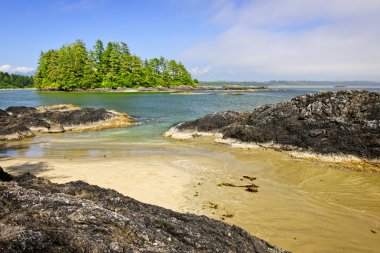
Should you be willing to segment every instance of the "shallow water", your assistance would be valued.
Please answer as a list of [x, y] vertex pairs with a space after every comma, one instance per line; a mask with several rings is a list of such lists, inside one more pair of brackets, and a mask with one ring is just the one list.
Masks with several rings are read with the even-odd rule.
[[[296, 95], [315, 91], [298, 89], [272, 92], [248, 93], [242, 96], [221, 95], [217, 93], [209, 95], [131, 94], [98, 94], [36, 93], [32, 91], [0, 91], [0, 108], [17, 104], [30, 106], [58, 103], [70, 103], [81, 106], [94, 106], [117, 110], [139, 116], [144, 124], [140, 126], [96, 132], [43, 135], [27, 140], [0, 145], [1, 166], [19, 172], [27, 170], [47, 177], [56, 182], [64, 182], [78, 179], [112, 188], [137, 199], [180, 211], [207, 215], [242, 227], [251, 233], [281, 247], [297, 252], [377, 252], [380, 247], [380, 174], [374, 174], [339, 170], [292, 160], [279, 152], [268, 150], [250, 150], [236, 149], [220, 144], [213, 143], [207, 138], [199, 138], [189, 141], [177, 141], [164, 138], [160, 134], [174, 123], [198, 117], [210, 112], [222, 110], [250, 110], [261, 104], [287, 100]], [[251, 184], [250, 180], [242, 179], [244, 175], [258, 177], [252, 182], [259, 186], [258, 193], [250, 193], [241, 188], [217, 186], [223, 182], [238, 185]]]

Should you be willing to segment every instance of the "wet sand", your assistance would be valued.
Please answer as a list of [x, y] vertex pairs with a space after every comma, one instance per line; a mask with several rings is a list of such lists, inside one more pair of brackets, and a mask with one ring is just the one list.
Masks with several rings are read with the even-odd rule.
[[[126, 195], [145, 202], [184, 212], [202, 214], [240, 226], [249, 232], [274, 244], [295, 252], [377, 252], [380, 247], [380, 175], [366, 172], [345, 171], [295, 160], [278, 152], [270, 150], [252, 150], [236, 149], [220, 144], [211, 143], [206, 137], [188, 141], [171, 141], [160, 143], [151, 143], [122, 145], [109, 143], [83, 142], [74, 144], [68, 141], [39, 144], [44, 152], [43, 157], [33, 158], [26, 158], [21, 153], [19, 157], [0, 157], [1, 166], [11, 173], [17, 173], [28, 171], [60, 183], [76, 180], [81, 180], [107, 188], [112, 188]], [[257, 193], [248, 192], [239, 187], [217, 186], [221, 183], [230, 183], [236, 185], [244, 185], [253, 183], [259, 186]], [[252, 181], [242, 176], [257, 177]]]

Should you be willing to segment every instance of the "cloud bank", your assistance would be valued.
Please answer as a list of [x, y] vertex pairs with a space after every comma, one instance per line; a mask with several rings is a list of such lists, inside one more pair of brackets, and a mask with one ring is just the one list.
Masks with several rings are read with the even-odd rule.
[[[304, 79], [313, 80], [375, 80], [380, 81], [380, 50], [379, 46], [380, 36], [380, 0], [321, 0], [315, 1], [293, 0], [244, 0], [240, 1], [226, 0], [215, 0], [209, 8], [211, 25], [219, 27], [221, 31], [216, 37], [188, 49], [182, 53], [182, 60], [191, 66], [208, 66], [209, 72], [194, 71], [195, 76], [204, 80], [211, 79], [242, 80]], [[201, 69], [205, 67], [195, 67]]]
[[26, 73], [34, 71], [35, 69], [31, 67], [19, 66], [14, 66], [7, 64], [3, 65], [0, 65], [0, 71], [4, 72], [13, 73]]

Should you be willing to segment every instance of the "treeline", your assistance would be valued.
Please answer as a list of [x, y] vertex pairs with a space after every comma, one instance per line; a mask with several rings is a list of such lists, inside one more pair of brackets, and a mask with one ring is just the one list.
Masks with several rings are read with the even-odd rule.
[[3, 88], [29, 88], [34, 86], [33, 78], [32, 76], [28, 76], [15, 74], [10, 74], [6, 72], [1, 72], [0, 70], [0, 89]]
[[325, 87], [334, 86], [380, 86], [380, 82], [372, 81], [306, 81], [301, 80], [297, 81], [275, 80], [270, 81], [266, 81], [262, 82], [254, 81], [201, 81], [202, 85], [211, 86], [226, 86], [230, 85], [251, 86], [322, 86], [327, 86]]
[[132, 55], [126, 43], [110, 42], [104, 47], [102, 40], [97, 40], [92, 50], [88, 50], [82, 40], [78, 40], [74, 43], [62, 46], [59, 50], [51, 50], [41, 53], [37, 69], [34, 78], [36, 88], [43, 88], [64, 90], [81, 89], [106, 88], [129, 87], [149, 87], [166, 86], [193, 85], [198, 82], [192, 79], [190, 74], [182, 63], [178, 63], [174, 60], [166, 60], [164, 57], [147, 60], [143, 60], [136, 55]]

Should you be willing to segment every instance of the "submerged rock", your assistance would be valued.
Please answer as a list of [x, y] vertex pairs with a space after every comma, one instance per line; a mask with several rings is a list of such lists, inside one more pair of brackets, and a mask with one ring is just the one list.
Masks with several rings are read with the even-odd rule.
[[152, 205], [145, 204], [111, 190], [102, 188], [79, 181], [62, 184], [55, 184], [43, 178], [38, 178], [27, 173], [21, 176], [11, 178], [9, 182], [0, 181], [0, 252], [6, 253], [15, 252], [272, 252], [287, 252], [249, 234], [240, 228], [223, 223], [206, 217], [179, 213]]
[[380, 159], [380, 94], [373, 92], [355, 90], [353, 91], [347, 90], [336, 92], [322, 92], [315, 94], [296, 97], [287, 102], [262, 106], [250, 113], [224, 112], [214, 113], [193, 121], [182, 123], [169, 130], [166, 135], [175, 137], [175, 133], [185, 133], [208, 132], [221, 135], [223, 139], [234, 139], [242, 142], [253, 143], [271, 143], [278, 144], [287, 149], [299, 148], [305, 151], [310, 151], [322, 154], [346, 154], [368, 159]]
[[10, 107], [5, 110], [0, 110], [0, 140], [16, 140], [33, 136], [36, 132], [53, 133], [68, 131], [78, 131], [95, 130], [107, 128], [122, 127], [133, 125], [133, 119], [125, 114], [112, 111], [108, 111], [104, 109], [84, 108], [83, 109], [70, 105], [52, 105], [54, 106], [28, 107], [24, 106], [14, 107]]

